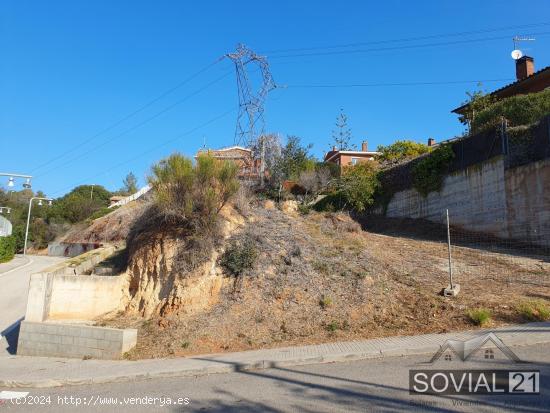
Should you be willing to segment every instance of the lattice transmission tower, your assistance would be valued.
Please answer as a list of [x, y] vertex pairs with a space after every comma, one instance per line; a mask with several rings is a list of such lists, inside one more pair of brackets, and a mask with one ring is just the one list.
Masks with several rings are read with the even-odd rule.
[[234, 141], [235, 145], [244, 145], [245, 147], [259, 149], [260, 153], [260, 179], [263, 186], [265, 166], [264, 162], [265, 152], [263, 140], [259, 138], [265, 134], [264, 106], [268, 93], [276, 87], [270, 71], [266, 56], [260, 56], [242, 44], [238, 44], [235, 52], [225, 55], [234, 62], [236, 71], [239, 105]]

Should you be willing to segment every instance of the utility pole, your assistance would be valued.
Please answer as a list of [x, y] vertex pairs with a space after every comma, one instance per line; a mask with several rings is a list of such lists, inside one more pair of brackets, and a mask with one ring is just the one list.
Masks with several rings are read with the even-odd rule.
[[28, 236], [30, 221], [32, 206], [32, 202], [35, 200], [39, 200], [39, 206], [43, 205], [42, 204], [42, 200], [47, 201], [51, 206], [53, 199], [49, 198], [35, 197], [31, 197], [30, 201], [29, 199], [29, 204], [27, 220], [26, 226], [25, 237], [23, 255], [26, 255], [27, 245]]

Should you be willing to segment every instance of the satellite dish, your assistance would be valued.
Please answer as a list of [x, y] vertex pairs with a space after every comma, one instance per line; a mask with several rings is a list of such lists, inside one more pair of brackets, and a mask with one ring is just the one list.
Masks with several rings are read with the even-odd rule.
[[516, 60], [520, 59], [523, 55], [522, 51], [518, 49], [511, 51], [511, 55], [514, 60]]

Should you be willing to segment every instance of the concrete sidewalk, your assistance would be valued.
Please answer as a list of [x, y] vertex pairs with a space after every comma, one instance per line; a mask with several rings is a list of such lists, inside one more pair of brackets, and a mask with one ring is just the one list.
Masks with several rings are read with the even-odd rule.
[[32, 261], [29, 257], [17, 254], [11, 261], [4, 263], [0, 263], [0, 276], [9, 272], [11, 272], [19, 268], [30, 264]]
[[183, 358], [134, 361], [111, 361], [43, 358], [14, 356], [0, 359], [0, 387], [53, 387], [65, 385], [78, 385], [128, 381], [157, 378], [194, 376], [243, 370], [260, 369], [281, 366], [291, 366], [409, 355], [435, 353], [447, 339], [465, 340], [492, 331], [508, 346], [529, 345], [541, 343], [550, 343], [550, 322], [508, 326], [492, 330], [482, 329], [466, 332], [386, 338], [351, 342], [344, 342], [220, 354], [213, 354]]

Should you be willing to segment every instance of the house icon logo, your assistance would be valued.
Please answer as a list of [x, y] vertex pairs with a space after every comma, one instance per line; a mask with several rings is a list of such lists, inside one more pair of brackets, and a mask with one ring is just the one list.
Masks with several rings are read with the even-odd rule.
[[[464, 362], [469, 360], [473, 356], [484, 350], [484, 359], [490, 361], [495, 358], [495, 351], [498, 350], [511, 361], [515, 363], [525, 363], [492, 332], [465, 341], [457, 340], [447, 340], [434, 355], [428, 363], [431, 364], [437, 361], [444, 356], [444, 360], [451, 361], [454, 355]], [[484, 346], [489, 343], [493, 344], [496, 348]]]

